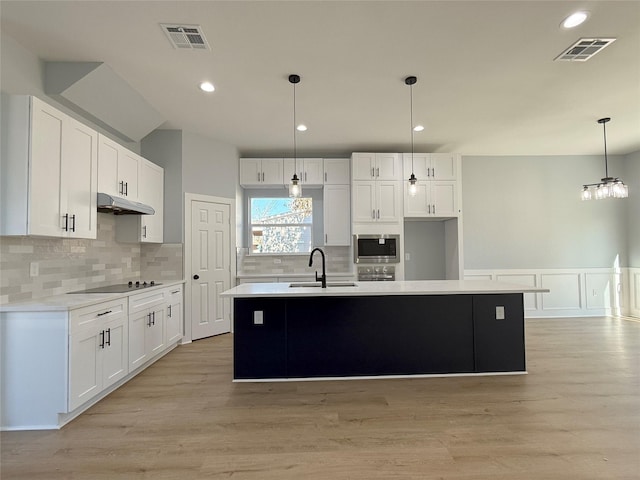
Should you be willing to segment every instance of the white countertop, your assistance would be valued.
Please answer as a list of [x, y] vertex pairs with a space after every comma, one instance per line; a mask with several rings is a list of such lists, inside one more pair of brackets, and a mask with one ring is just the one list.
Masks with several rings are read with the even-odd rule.
[[[490, 294], [550, 292], [548, 289], [495, 281], [483, 280], [440, 280], [436, 281], [400, 281], [378, 282], [354, 282], [356, 287], [333, 287], [329, 286], [325, 289], [318, 287], [290, 287], [290, 283], [248, 283], [237, 286], [222, 293], [222, 296], [236, 298], [259, 297], [297, 297], [340, 296], [431, 295], [480, 294]], [[320, 284], [315, 282], [308, 282], [312, 284]]]
[[93, 305], [104, 302], [163, 289], [185, 283], [183, 279], [173, 281], [165, 281], [160, 285], [131, 290], [127, 292], [119, 293], [62, 294], [53, 296], [34, 299], [28, 301], [4, 304], [0, 305], [0, 313], [5, 312], [36, 312], [59, 311], [66, 311]]

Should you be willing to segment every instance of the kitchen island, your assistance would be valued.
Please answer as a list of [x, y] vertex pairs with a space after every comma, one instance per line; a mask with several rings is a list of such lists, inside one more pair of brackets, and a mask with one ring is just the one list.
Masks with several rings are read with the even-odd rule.
[[355, 378], [363, 377], [468, 374], [526, 373], [523, 293], [549, 291], [545, 289], [492, 281], [450, 281], [358, 282], [350, 286], [331, 286], [323, 290], [318, 284], [296, 284], [282, 283], [238, 285], [222, 294], [234, 298], [234, 381], [248, 381], [286, 379]]

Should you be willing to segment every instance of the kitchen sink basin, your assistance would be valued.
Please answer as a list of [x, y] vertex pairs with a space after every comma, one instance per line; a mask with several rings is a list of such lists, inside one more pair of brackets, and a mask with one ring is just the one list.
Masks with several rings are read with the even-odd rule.
[[[321, 287], [321, 283], [311, 282], [305, 282], [303, 283], [291, 283], [289, 288], [319, 287]], [[328, 282], [326, 287], [355, 287], [358, 285], [352, 282]]]

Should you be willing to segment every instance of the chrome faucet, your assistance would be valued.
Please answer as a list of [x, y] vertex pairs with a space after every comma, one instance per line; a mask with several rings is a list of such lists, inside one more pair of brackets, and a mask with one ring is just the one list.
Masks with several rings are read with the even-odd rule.
[[315, 281], [322, 281], [322, 288], [327, 288], [326, 272], [325, 265], [325, 255], [322, 249], [318, 248], [314, 248], [310, 253], [309, 262], [309, 267], [313, 266], [313, 256], [316, 251], [320, 252], [322, 259], [322, 275], [319, 279], [317, 270], [315, 273]]

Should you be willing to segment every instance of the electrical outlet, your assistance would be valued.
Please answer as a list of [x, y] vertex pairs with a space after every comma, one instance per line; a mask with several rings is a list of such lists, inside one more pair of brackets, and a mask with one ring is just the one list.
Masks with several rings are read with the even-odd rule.
[[282, 259], [278, 258], [274, 258], [273, 261], [274, 264], [280, 264], [282, 263]]
[[411, 257], [410, 253], [405, 253], [405, 261], [410, 261], [410, 257]]
[[496, 306], [496, 320], [504, 320], [505, 318], [505, 307], [503, 306]]
[[264, 323], [264, 312], [262, 311], [254, 311], [253, 320], [254, 325], [263, 325]]
[[30, 277], [37, 277], [39, 274], [39, 266], [38, 262], [31, 262], [30, 265]]

